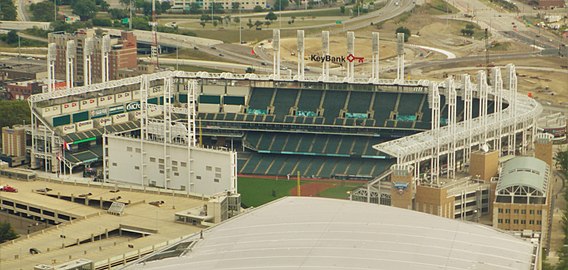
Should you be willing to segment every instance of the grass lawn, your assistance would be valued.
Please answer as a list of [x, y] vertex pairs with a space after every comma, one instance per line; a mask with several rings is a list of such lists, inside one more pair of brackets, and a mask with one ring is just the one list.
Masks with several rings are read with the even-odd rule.
[[361, 184], [353, 183], [346, 183], [342, 184], [338, 184], [337, 186], [325, 190], [320, 193], [319, 194], [320, 197], [330, 198], [347, 199], [349, 198], [348, 191], [351, 191], [356, 188], [361, 186]]
[[[279, 178], [279, 180], [272, 178], [253, 178], [239, 177], [238, 181], [238, 191], [242, 196], [242, 203], [248, 207], [252, 206], [256, 207], [269, 202], [285, 196], [289, 196], [289, 191], [296, 187], [296, 180], [287, 180], [284, 178]], [[337, 184], [336, 186], [323, 191], [317, 196], [329, 198], [347, 199], [348, 197], [347, 191], [350, 191], [362, 185], [361, 183], [345, 182], [332, 182]], [[300, 182], [304, 184], [315, 182], [317, 181], [314, 181], [305, 180]], [[273, 191], [276, 193], [273, 196]]]
[[[238, 191], [242, 196], [242, 203], [248, 207], [252, 206], [256, 207], [279, 198], [289, 195], [289, 191], [296, 186], [296, 181], [290, 181], [283, 179], [279, 180], [250, 178], [238, 177]], [[273, 196], [273, 191], [275, 191], [275, 196]]]

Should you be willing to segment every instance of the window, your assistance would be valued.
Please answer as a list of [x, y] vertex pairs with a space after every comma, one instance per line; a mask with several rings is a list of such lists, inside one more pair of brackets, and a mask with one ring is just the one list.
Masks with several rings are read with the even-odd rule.
[[505, 209], [505, 213], [508, 214], [510, 213], [510, 209]]
[[117, 163], [112, 163], [112, 166], [116, 167], [117, 165]]
[[174, 172], [174, 176], [179, 176], [179, 172]]
[[521, 209], [521, 214], [526, 214], [526, 210], [524, 208], [522, 211]]
[[532, 225], [534, 225], [534, 220], [529, 220], [529, 224]]
[[150, 157], [150, 162], [156, 162], [156, 158], [154, 157]]
[[516, 224], [519, 224], [519, 220], [517, 219], [512, 220], [515, 221], [512, 223]]
[[164, 164], [164, 159], [161, 159], [160, 157], [159, 162], [160, 164]]
[[534, 210], [529, 210], [529, 214], [534, 215]]
[[163, 170], [165, 167], [163, 164], [160, 164], [159, 167], [159, 169]]
[[196, 176], [197, 181], [198, 180], [201, 180], [202, 179], [201, 176]]
[[526, 220], [521, 220], [521, 224], [525, 225], [526, 224]]
[[215, 172], [220, 173], [221, 172], [221, 168], [219, 167], [215, 167]]
[[187, 167], [187, 163], [185, 162], [181, 162], [181, 167]]
[[127, 152], [132, 152], [133, 148], [131, 147], [127, 147]]
[[498, 213], [503, 213], [503, 209], [502, 208], [498, 208]]
[[537, 225], [541, 225], [541, 220], [537, 220], [536, 223]]
[[161, 174], [164, 174], [164, 170], [159, 170], [160, 175]]
[[220, 173], [216, 173], [215, 176], [217, 178], [221, 178], [221, 174]]
[[214, 182], [218, 183], [220, 181], [218, 180], [220, 179], [216, 178], [215, 177]]
[[140, 170], [140, 167], [138, 166], [134, 166], [135, 171], [136, 170]]
[[212, 166], [206, 166], [206, 171], [212, 171]]
[[503, 219], [498, 219], [498, 223], [501, 224], [503, 223]]
[[510, 219], [505, 219], [505, 223], [508, 224], [510, 224]]
[[537, 215], [542, 215], [542, 210], [537, 210]]
[[172, 161], [172, 165], [175, 166], [179, 165], [178, 164], [178, 162], [176, 161]]
[[135, 149], [136, 153], [141, 153], [141, 149], [139, 148], [137, 148]]
[[175, 173], [176, 172], [178, 171], [178, 167], [174, 167], [176, 166], [172, 167], [172, 169]]
[[514, 209], [513, 212], [515, 214], [519, 214], [519, 209]]

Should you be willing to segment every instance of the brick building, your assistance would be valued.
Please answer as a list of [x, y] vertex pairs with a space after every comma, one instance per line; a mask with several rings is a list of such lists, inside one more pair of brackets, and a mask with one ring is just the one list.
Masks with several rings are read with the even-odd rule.
[[40, 93], [42, 92], [42, 86], [39, 82], [35, 81], [21, 81], [17, 82], [7, 83], [5, 87], [11, 100], [23, 100], [27, 99], [30, 95]]
[[6, 161], [12, 166], [23, 164], [25, 162], [26, 150], [25, 148], [26, 144], [26, 135], [25, 130], [23, 125], [14, 125], [13, 128], [7, 127], [2, 127], [2, 160]]
[[[63, 32], [56, 32], [48, 34], [48, 42], [56, 44], [57, 52], [55, 66], [56, 79], [61, 80], [66, 80], [66, 45], [68, 40], [74, 40], [76, 45], [76, 58], [74, 64], [74, 80], [76, 84], [83, 85], [84, 80], [83, 75], [84, 68], [83, 62], [85, 42], [87, 38], [93, 38], [94, 42], [94, 52], [91, 57], [92, 64], [91, 69], [92, 76], [91, 83], [98, 83], [102, 81], [101, 66], [102, 61], [101, 56], [102, 38], [96, 34], [93, 29], [81, 29], [76, 32], [71, 34]], [[120, 38], [111, 38], [111, 50], [109, 54], [109, 79], [114, 80], [119, 78], [119, 71], [124, 69], [137, 70], [137, 41], [135, 35], [131, 32], [123, 31]]]

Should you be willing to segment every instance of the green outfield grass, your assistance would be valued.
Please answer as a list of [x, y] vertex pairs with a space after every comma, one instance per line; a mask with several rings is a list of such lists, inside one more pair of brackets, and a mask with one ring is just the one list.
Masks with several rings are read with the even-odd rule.
[[[279, 198], [289, 195], [289, 191], [296, 186], [296, 181], [289, 181], [285, 179], [278, 180], [272, 179], [249, 178], [239, 177], [238, 180], [238, 191], [241, 195], [243, 204], [248, 207], [252, 206], [256, 207]], [[275, 192], [275, 196], [273, 196], [273, 191]]]
[[[296, 180], [287, 180], [284, 178], [263, 178], [255, 178], [239, 177], [238, 181], [238, 191], [241, 195], [243, 204], [248, 207], [252, 206], [256, 207], [285, 196], [289, 196], [289, 191], [295, 187], [296, 187]], [[318, 194], [320, 197], [344, 199], [348, 198], [348, 192], [362, 185], [361, 183], [345, 182], [333, 182], [338, 184], [334, 187], [330, 188]], [[314, 181], [305, 180], [300, 183], [305, 184], [315, 182], [317, 181]], [[275, 194], [273, 195], [273, 190]]]

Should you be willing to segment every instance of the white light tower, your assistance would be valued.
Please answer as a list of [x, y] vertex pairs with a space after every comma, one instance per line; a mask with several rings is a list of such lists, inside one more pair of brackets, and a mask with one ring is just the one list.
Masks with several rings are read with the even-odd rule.
[[501, 75], [500, 68], [494, 67], [492, 71], [493, 73], [493, 81], [494, 107], [494, 114], [498, 123], [499, 127], [496, 131], [494, 135], [494, 148], [498, 151], [498, 155], [501, 156], [501, 144], [502, 129], [503, 125], [501, 119], [502, 104], [503, 86], [503, 81]]
[[404, 33], [397, 33], [397, 79], [396, 79], [398, 83], [404, 83], [405, 70], [404, 63]]
[[509, 105], [509, 114], [513, 120], [511, 124], [511, 130], [509, 131], [508, 142], [508, 155], [515, 155], [516, 139], [517, 122], [516, 115], [516, 110], [517, 88], [517, 78], [515, 70], [515, 66], [513, 64], [509, 64], [506, 67], [508, 76], [507, 76], [509, 95], [510, 104]]
[[305, 69], [304, 50], [305, 52], [304, 43], [304, 30], [298, 30], [297, 33], [297, 47], [298, 67], [298, 79], [303, 81], [305, 73], [304, 71]]
[[457, 114], [456, 112], [457, 108], [457, 94], [455, 89], [454, 80], [452, 76], [448, 76], [450, 77], [446, 80], [446, 88], [448, 92], [448, 128], [450, 135], [450, 141], [448, 146], [447, 165], [447, 174], [448, 178], [453, 179], [455, 178], [456, 156], [456, 136]]
[[[329, 53], [329, 31], [322, 31], [322, 57], [326, 57]], [[323, 61], [322, 68], [322, 80], [326, 81], [329, 77], [329, 75], [330, 63], [327, 61]]]
[[91, 85], [92, 81], [92, 56], [94, 49], [94, 42], [93, 38], [89, 37], [84, 40], [86, 41], [85, 42], [83, 52], [83, 82], [85, 86]]
[[432, 155], [430, 167], [431, 167], [430, 174], [430, 179], [431, 183], [438, 183], [439, 175], [439, 166], [440, 144], [440, 108], [440, 95], [437, 83], [433, 82], [430, 85], [430, 89], [429, 98], [432, 116], [431, 128], [434, 138], [434, 146], [432, 150]]
[[102, 82], [106, 82], [109, 81], [109, 55], [111, 48], [110, 40], [110, 36], [105, 34], [102, 38], [101, 51], [101, 70]]
[[76, 50], [75, 41], [73, 40], [68, 40], [66, 46], [66, 87], [69, 88], [73, 88], [74, 80], [74, 63], [76, 56]]
[[274, 78], [280, 78], [280, 30], [278, 29], [273, 29], [273, 38], [272, 42], [273, 50], [273, 74]]
[[376, 82], [379, 78], [379, 33], [377, 32], [373, 32], [372, 35], [372, 80]]
[[464, 126], [468, 132], [468, 135], [464, 143], [463, 164], [466, 164], [470, 158], [471, 151], [472, 137], [472, 128], [471, 130], [472, 125], [473, 111], [472, 107], [473, 97], [473, 86], [471, 82], [470, 75], [466, 74], [463, 77], [463, 82], [462, 86], [464, 90], [464, 116], [463, 118]]
[[54, 88], [55, 80], [55, 65], [57, 53], [57, 47], [56, 43], [50, 43], [48, 46], [47, 62], [48, 72], [48, 86], [47, 88], [48, 92], [53, 92], [55, 87]]
[[480, 126], [484, 129], [479, 139], [479, 146], [481, 147], [487, 143], [487, 90], [488, 86], [487, 81], [487, 77], [485, 71], [481, 70], [478, 73], [477, 77], [479, 100], [479, 113], [478, 117], [480, 120]]
[[348, 61], [347, 66], [347, 81], [352, 82], [354, 78], [354, 62], [355, 62], [352, 57], [355, 56], [355, 37], [354, 32], [349, 31], [351, 32], [347, 32], [347, 52], [348, 56], [352, 54], [351, 61]]

